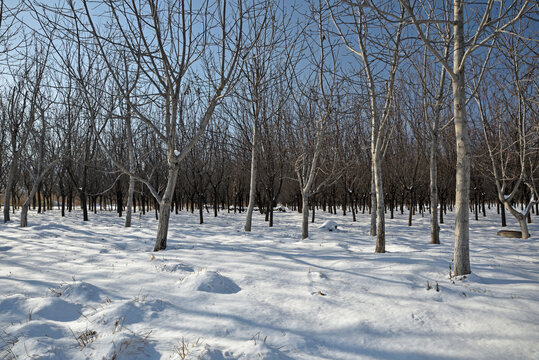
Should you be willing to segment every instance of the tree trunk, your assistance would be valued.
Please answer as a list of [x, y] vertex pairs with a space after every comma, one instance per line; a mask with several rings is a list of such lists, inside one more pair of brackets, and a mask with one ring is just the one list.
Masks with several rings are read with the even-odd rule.
[[456, 167], [455, 222], [454, 267], [454, 275], [466, 275], [471, 273], [469, 253], [469, 199], [470, 177], [470, 149], [466, 109], [465, 77], [464, 64], [461, 64], [465, 49], [464, 34], [464, 27], [463, 4], [462, 0], [455, 0], [453, 17], [454, 21], [454, 59], [453, 63], [454, 67], [453, 90], [454, 120], [456, 143], [457, 162]]
[[377, 153], [373, 156], [375, 160], [374, 167], [375, 178], [376, 194], [376, 236], [377, 236], [375, 253], [385, 253], [385, 225], [384, 202], [384, 196], [382, 178], [382, 155], [378, 149]]
[[125, 227], [131, 227], [131, 223], [133, 204], [133, 200], [135, 184], [135, 179], [131, 176], [130, 175], [129, 179], [128, 198], [127, 199], [126, 212]]
[[269, 210], [270, 212], [270, 214], [269, 227], [273, 227], [273, 222], [274, 202], [272, 199], [270, 203], [271, 205]]
[[352, 197], [351, 193], [350, 195], [351, 199], [350, 199], [352, 206], [351, 210], [352, 212], [353, 223], [357, 221], [356, 216], [356, 208], [355, 206], [357, 201], [356, 201], [355, 197]]
[[58, 160], [51, 163], [41, 172], [41, 159], [38, 168], [38, 173], [36, 176], [34, 183], [30, 192], [25, 202], [22, 207], [21, 214], [20, 223], [20, 227], [26, 227], [28, 222], [27, 220], [29, 207], [31, 202], [39, 188], [44, 175], [50, 171], [54, 167]]
[[[116, 194], [117, 212], [119, 217], [122, 217], [123, 211], [123, 196], [120, 183], [118, 181], [116, 189]], [[94, 209], [96, 208], [94, 204]]]
[[414, 198], [413, 191], [410, 191], [410, 206], [409, 211], [408, 226], [410, 227], [412, 226], [413, 212], [415, 208]]
[[88, 221], [88, 217], [87, 198], [86, 194], [83, 189], [79, 191], [79, 195], [81, 202], [81, 208], [83, 212], [83, 221]]
[[257, 174], [257, 132], [258, 134], [257, 127], [256, 115], [253, 126], [252, 140], [251, 159], [250, 187], [249, 196], [249, 202], [247, 210], [246, 219], [244, 230], [250, 233], [252, 225], [252, 217], [255, 201], [256, 184]]
[[436, 123], [433, 127], [430, 148], [430, 206], [431, 212], [430, 214], [431, 244], [440, 244], [439, 233], [440, 227], [438, 223], [438, 195], [437, 172], [437, 157], [438, 141], [438, 137], [437, 120]]
[[12, 161], [10, 167], [7, 181], [4, 196], [4, 223], [10, 222], [10, 206], [11, 200], [10, 198], [11, 194], [11, 190], [13, 187], [18, 159], [16, 155]]
[[204, 194], [200, 193], [198, 195], [198, 200], [199, 216], [200, 224], [203, 224], [203, 195]]
[[371, 219], [370, 226], [370, 235], [372, 236], [376, 236], [377, 234], [376, 227], [377, 215], [376, 206], [377, 202], [376, 191], [375, 176], [374, 163], [374, 159], [373, 162], [372, 166], [371, 185], [371, 204], [370, 211]]
[[179, 170], [179, 165], [176, 164], [169, 167], [168, 176], [167, 186], [164, 193], [159, 205], [158, 227], [155, 246], [154, 247], [154, 251], [158, 251], [166, 249], [167, 245], [167, 238], [169, 223], [171, 202], [173, 197]]
[[307, 239], [309, 235], [308, 232], [309, 210], [309, 199], [308, 195], [304, 194], [302, 194], [302, 239]]
[[65, 217], [65, 204], [66, 196], [64, 192], [62, 192], [61, 195], [62, 200], [61, 201], [61, 217]]
[[530, 236], [528, 229], [527, 220], [527, 216], [522, 216], [517, 218], [521, 229], [522, 235], [522, 239], [528, 239]]
[[213, 186], [214, 193], [213, 196], [213, 205], [214, 217], [217, 217], [218, 215], [218, 195], [217, 186]]
[[[127, 135], [128, 151], [129, 171], [134, 174], [135, 168], [135, 161], [134, 148], [132, 136], [131, 121], [131, 110], [129, 102], [127, 102], [126, 117], [126, 125]], [[133, 200], [135, 184], [135, 180], [133, 176], [129, 175], [129, 179], [128, 194], [126, 212], [125, 227], [131, 227], [133, 207]]]
[[23, 205], [21, 210], [20, 227], [27, 227], [27, 216], [30, 203], [30, 198], [28, 198]]
[[37, 196], [38, 208], [37, 213], [40, 214], [42, 213], [42, 202], [40, 186], [38, 186], [37, 193], [36, 192]]
[[444, 224], [444, 215], [445, 203], [445, 199], [443, 198], [441, 198], [440, 201], [439, 223], [442, 224]]

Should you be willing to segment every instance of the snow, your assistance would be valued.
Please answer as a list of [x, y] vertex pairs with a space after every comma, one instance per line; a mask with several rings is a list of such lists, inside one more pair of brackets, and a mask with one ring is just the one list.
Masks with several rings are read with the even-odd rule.
[[[407, 214], [386, 220], [387, 254], [374, 254], [375, 238], [368, 236], [370, 216], [358, 214], [358, 222], [352, 222], [351, 216], [331, 215], [318, 210], [316, 222], [310, 226], [310, 239], [301, 240], [300, 214], [293, 211], [275, 213], [275, 227], [268, 228], [263, 215], [255, 213], [252, 233], [243, 232], [244, 214], [221, 213], [217, 218], [207, 217], [203, 225], [198, 224], [198, 215], [184, 212], [171, 216], [168, 249], [157, 253], [151, 252], [157, 224], [152, 213], [138, 217], [133, 228], [122, 228], [123, 220], [110, 211], [90, 215], [90, 222], [81, 222], [82, 214], [77, 211], [62, 218], [56, 210], [41, 214], [30, 212], [28, 228], [18, 228], [18, 214], [13, 215], [13, 221], [0, 227], [0, 358], [5, 359], [206, 359], [448, 359], [539, 359], [539, 270], [538, 219], [535, 215], [529, 227], [532, 238], [525, 240], [496, 237], [500, 220], [494, 211], [478, 221], [471, 220], [470, 240], [472, 275], [451, 279], [449, 275], [453, 245], [453, 219], [450, 213], [441, 227], [441, 245], [430, 245], [429, 218], [417, 216], [412, 227], [407, 226]], [[325, 222], [339, 223], [339, 232], [318, 227]]]
[[174, 155], [176, 156], [178, 156], [182, 153], [178, 150], [174, 150]]
[[335, 221], [331, 220], [326, 220], [320, 227], [319, 225], [319, 229], [324, 229], [328, 231], [333, 231], [337, 230], [338, 225], [337, 224]]

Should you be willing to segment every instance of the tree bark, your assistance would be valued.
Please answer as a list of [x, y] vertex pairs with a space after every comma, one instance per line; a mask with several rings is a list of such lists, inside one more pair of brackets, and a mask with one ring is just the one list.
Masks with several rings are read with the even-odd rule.
[[198, 200], [199, 218], [199, 223], [202, 224], [203, 224], [203, 195], [204, 194], [200, 193], [198, 195]]
[[[127, 134], [128, 151], [129, 171], [133, 174], [135, 171], [135, 159], [133, 142], [132, 138], [131, 121], [131, 111], [128, 103], [127, 108], [126, 124]], [[133, 207], [133, 200], [135, 184], [135, 178], [130, 174], [129, 179], [128, 195], [126, 209], [125, 227], [131, 227]]]
[[374, 160], [372, 164], [371, 187], [371, 200], [370, 213], [371, 217], [370, 222], [370, 235], [372, 236], [377, 236], [376, 225], [377, 212], [376, 189], [375, 181]]
[[157, 231], [156, 242], [154, 247], [154, 251], [158, 251], [166, 249], [167, 243], [167, 237], [169, 224], [171, 203], [173, 197], [177, 179], [179, 171], [179, 164], [174, 164], [169, 166], [167, 185], [165, 192], [159, 204], [158, 229]]
[[309, 234], [308, 230], [309, 214], [309, 198], [308, 194], [303, 193], [302, 196], [302, 239], [304, 239], [308, 238]]
[[382, 154], [378, 150], [374, 157], [375, 161], [374, 166], [375, 179], [376, 195], [376, 214], [377, 212], [376, 221], [376, 238], [377, 236], [376, 244], [375, 253], [385, 253], [385, 225], [384, 202], [384, 196], [382, 178]]
[[16, 169], [18, 162], [18, 156], [14, 156], [10, 166], [8, 177], [5, 190], [4, 197], [4, 223], [10, 222], [10, 215], [11, 191], [13, 187]]
[[530, 236], [528, 229], [527, 220], [527, 216], [522, 216], [517, 218], [521, 229], [522, 235], [522, 239], [528, 239]]
[[256, 186], [257, 172], [257, 150], [258, 127], [257, 114], [255, 114], [253, 126], [252, 140], [251, 159], [250, 187], [249, 198], [249, 202], [247, 210], [246, 219], [244, 229], [247, 233], [251, 231], [252, 223], [252, 216], [254, 207], [255, 199]]
[[455, 0], [453, 9], [454, 29], [454, 77], [452, 82], [453, 92], [454, 120], [457, 158], [456, 169], [455, 218], [454, 269], [454, 275], [466, 275], [471, 273], [469, 253], [469, 200], [470, 178], [470, 149], [466, 109], [465, 76], [463, 58], [465, 48], [464, 35], [464, 29], [463, 0]]

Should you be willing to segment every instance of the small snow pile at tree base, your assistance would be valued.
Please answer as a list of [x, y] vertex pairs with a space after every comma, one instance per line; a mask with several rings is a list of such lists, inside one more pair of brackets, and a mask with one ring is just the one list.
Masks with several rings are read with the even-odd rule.
[[186, 288], [191, 290], [222, 294], [234, 294], [240, 291], [241, 289], [234, 281], [222, 275], [216, 271], [202, 270], [194, 274], [188, 276], [182, 280], [182, 288]]
[[329, 220], [325, 222], [318, 228], [323, 229], [325, 229], [329, 231], [336, 231], [338, 226], [336, 222], [331, 220]]

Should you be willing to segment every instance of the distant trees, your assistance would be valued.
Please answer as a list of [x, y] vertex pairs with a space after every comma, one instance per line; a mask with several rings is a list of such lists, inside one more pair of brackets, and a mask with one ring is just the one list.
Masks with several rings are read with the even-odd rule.
[[[495, 37], [515, 23], [533, 6], [529, 1], [517, 2], [505, 8], [503, 3], [497, 3], [498, 12], [496, 12], [495, 0], [489, 0], [484, 6], [476, 5], [471, 18], [465, 18], [466, 3], [461, 0], [453, 1], [451, 21], [445, 14], [447, 10], [444, 5], [432, 13], [422, 13], [423, 9], [430, 8], [417, 3], [413, 9], [409, 0], [399, 0], [410, 18], [424, 44], [442, 65], [451, 78], [453, 93], [453, 119], [455, 130], [457, 155], [456, 172], [455, 245], [453, 262], [455, 275], [465, 275], [471, 272], [469, 257], [469, 215], [470, 181], [470, 141], [468, 131], [468, 116], [466, 108], [466, 63], [471, 54], [488, 45]], [[453, 25], [452, 41], [453, 49], [453, 59], [452, 64], [445, 59], [436, 43], [427, 37], [424, 26], [433, 23], [449, 23]], [[465, 40], [465, 24], [471, 35], [469, 40]], [[426, 17], [417, 18], [417, 11]]]
[[[84, 29], [92, 38], [96, 53], [106, 65], [107, 72], [128, 109], [129, 113], [133, 112], [141, 123], [155, 133], [163, 144], [168, 166], [165, 191], [161, 193], [147, 179], [137, 176], [148, 188], [159, 204], [159, 223], [154, 251], [165, 250], [171, 206], [181, 163], [203, 135], [217, 106], [229, 92], [237, 80], [241, 63], [250, 51], [244, 40], [243, 20], [251, 14], [252, 8], [243, 6], [243, 1], [238, 1], [233, 4], [225, 0], [214, 3], [206, 2], [193, 9], [192, 3], [185, 1], [165, 5], [153, 0], [141, 5], [124, 1], [103, 3], [94, 10], [87, 1], [82, 1], [82, 9], [78, 9], [71, 3], [71, 15], [74, 20], [73, 27]], [[110, 30], [102, 29], [96, 21], [96, 12], [101, 12], [99, 21], [106, 17], [111, 25]], [[114, 158], [115, 165], [133, 178], [132, 166], [126, 166]], [[128, 76], [133, 72], [130, 80], [137, 79], [137, 91], [131, 94]], [[197, 123], [195, 132], [188, 132], [190, 122]], [[130, 64], [127, 69], [121, 68], [125, 61]], [[118, 61], [117, 54], [121, 54], [125, 58]], [[108, 146], [100, 140], [103, 148]], [[112, 107], [109, 115], [114, 115]], [[83, 77], [78, 81], [87, 81]]]
[[372, 203], [376, 202], [376, 206], [372, 206], [373, 215], [376, 214], [376, 232], [371, 227], [371, 235], [377, 235], [375, 252], [385, 253], [385, 210], [382, 168], [382, 163], [389, 139], [391, 130], [390, 121], [394, 112], [394, 88], [396, 75], [402, 56], [401, 45], [404, 22], [398, 17], [391, 22], [386, 22], [379, 12], [386, 12], [386, 7], [394, 5], [385, 3], [379, 7], [351, 3], [347, 3], [340, 9], [335, 6], [330, 6], [332, 19], [346, 48], [358, 57], [361, 63], [364, 80], [360, 82], [367, 90], [371, 135], [372, 185], [376, 196], [372, 198]]
[[257, 164], [260, 160], [259, 156], [260, 128], [268, 115], [274, 109], [268, 109], [267, 102], [269, 95], [270, 83], [275, 75], [275, 64], [274, 59], [277, 54], [280, 38], [279, 29], [275, 4], [267, 2], [265, 11], [252, 17], [249, 24], [252, 29], [263, 29], [259, 34], [252, 30], [252, 35], [257, 36], [253, 43], [252, 54], [246, 58], [242, 71], [244, 78], [247, 82], [243, 95], [247, 104], [245, 106], [252, 121], [251, 152], [251, 159], [249, 189], [249, 199], [244, 230], [250, 233], [252, 225], [252, 218], [255, 202], [258, 169]]
[[1, 100], [0, 106], [2, 109], [2, 115], [9, 133], [11, 150], [9, 168], [4, 195], [4, 223], [10, 220], [10, 206], [12, 193], [16, 184], [16, 178], [20, 163], [21, 157], [26, 149], [26, 145], [34, 130], [34, 125], [38, 121], [41, 96], [41, 84], [45, 75], [47, 60], [47, 55], [41, 55], [48, 50], [43, 51], [39, 44], [26, 43], [26, 52], [20, 67], [14, 66], [11, 70], [11, 85], [8, 91]]
[[[500, 202], [510, 214], [516, 218], [521, 228], [522, 238], [526, 239], [530, 237], [527, 225], [527, 219], [533, 206], [539, 201], [535, 178], [539, 165], [538, 149], [539, 143], [539, 135], [537, 131], [537, 118], [538, 112], [536, 71], [537, 73], [537, 60], [523, 43], [521, 38], [511, 38], [504, 35], [499, 43], [505, 52], [498, 59], [505, 62], [508, 72], [491, 77], [491, 81], [485, 82], [474, 98], [479, 109], [482, 130], [491, 165], [486, 167], [492, 175], [496, 186], [497, 196]], [[524, 210], [518, 210], [516, 200], [521, 195], [520, 203], [525, 205]]]
[[[527, 223], [537, 211], [538, 144], [536, 64], [530, 1], [516, 1], [509, 5], [489, 0], [485, 4], [393, 1], [336, 2], [316, 0], [295, 7], [276, 1], [133, 2], [125, 0], [98, 2], [70, 1], [61, 6], [27, 1], [15, 5], [0, 1], [0, 164], [0, 188], [5, 222], [21, 207], [21, 226], [28, 225], [30, 208], [43, 212], [56, 203], [63, 216], [80, 206], [84, 221], [101, 209], [114, 210], [131, 226], [134, 212], [152, 212], [158, 220], [154, 251], [166, 249], [169, 218], [183, 209], [196, 211], [202, 224], [206, 213], [217, 217], [221, 211], [245, 213], [245, 231], [252, 231], [252, 218], [258, 210], [273, 227], [273, 211], [280, 202], [301, 213], [302, 238], [309, 238], [308, 223], [315, 221], [318, 210], [352, 215], [353, 220], [371, 213], [371, 234], [377, 236], [375, 251], [384, 253], [386, 212], [391, 219], [406, 212], [410, 226], [415, 225], [414, 216], [430, 211], [431, 243], [440, 243], [439, 231], [447, 212], [456, 210], [455, 275], [470, 272], [468, 253], [469, 212], [484, 213], [486, 207], [499, 204], [518, 219], [524, 236], [528, 236]], [[462, 28], [472, 31], [465, 39]]]

